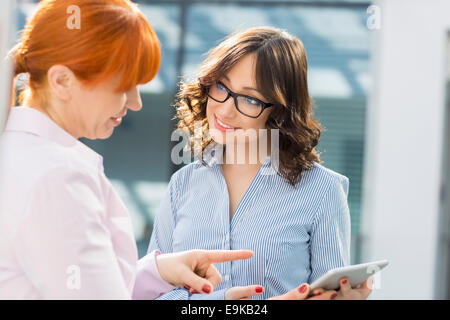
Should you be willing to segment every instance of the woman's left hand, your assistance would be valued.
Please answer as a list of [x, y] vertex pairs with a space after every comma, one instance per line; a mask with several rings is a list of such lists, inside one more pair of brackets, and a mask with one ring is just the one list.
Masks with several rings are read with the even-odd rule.
[[209, 294], [213, 292], [214, 288], [220, 283], [222, 279], [220, 274], [213, 264], [218, 263], [242, 259], [247, 259], [253, 257], [253, 252], [249, 250], [191, 250], [182, 252], [162, 254], [157, 257], [156, 261], [159, 273], [164, 280], [176, 287], [184, 287], [188, 289], [192, 292]]
[[366, 280], [366, 281], [359, 285], [355, 288], [352, 288], [347, 278], [340, 279], [340, 290], [337, 291], [337, 295], [334, 300], [364, 300], [369, 296], [372, 291], [373, 281], [373, 275]]

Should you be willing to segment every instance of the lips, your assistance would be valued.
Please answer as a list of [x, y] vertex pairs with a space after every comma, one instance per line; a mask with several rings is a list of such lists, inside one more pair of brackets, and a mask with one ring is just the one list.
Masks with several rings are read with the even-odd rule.
[[114, 125], [115, 126], [121, 125], [120, 124], [122, 121], [122, 117], [112, 117], [109, 119], [111, 119]]
[[110, 118], [113, 122], [115, 126], [121, 125], [119, 124], [121, 123], [123, 118], [126, 116], [126, 112], [121, 115], [116, 117], [112, 117]]
[[123, 113], [124, 114], [117, 116], [119, 117], [113, 117], [111, 118], [117, 119], [122, 118], [126, 116], [127, 112]]
[[215, 127], [219, 130], [223, 132], [230, 131], [232, 131], [236, 129], [240, 129], [238, 127], [234, 127], [226, 123], [225, 123], [216, 117], [215, 116], [214, 121]]

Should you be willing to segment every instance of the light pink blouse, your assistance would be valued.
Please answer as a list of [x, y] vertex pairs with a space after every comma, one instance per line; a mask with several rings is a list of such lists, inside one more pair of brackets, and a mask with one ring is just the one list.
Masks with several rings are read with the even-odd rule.
[[139, 261], [130, 218], [123, 203], [104, 174], [102, 157], [66, 132], [43, 113], [28, 107], [13, 107], [10, 112], [5, 131], [0, 140], [0, 299], [152, 299], [175, 288], [162, 280], [158, 272], [155, 261], [155, 251]]

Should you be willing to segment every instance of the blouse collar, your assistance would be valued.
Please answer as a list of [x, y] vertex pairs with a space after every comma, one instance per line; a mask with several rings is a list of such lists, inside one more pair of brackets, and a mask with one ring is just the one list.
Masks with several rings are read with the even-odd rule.
[[97, 153], [72, 136], [58, 125], [46, 115], [39, 110], [26, 106], [17, 106], [10, 109], [8, 120], [5, 128], [5, 132], [23, 132], [35, 135], [51, 141], [63, 146], [77, 149], [82, 156], [88, 161], [93, 164], [102, 166], [103, 160], [102, 156]]

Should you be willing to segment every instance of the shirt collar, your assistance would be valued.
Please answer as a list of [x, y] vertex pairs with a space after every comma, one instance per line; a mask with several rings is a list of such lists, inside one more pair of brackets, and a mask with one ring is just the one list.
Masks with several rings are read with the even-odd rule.
[[103, 157], [76, 139], [58, 125], [46, 115], [38, 110], [27, 106], [18, 106], [10, 109], [8, 120], [5, 128], [5, 132], [23, 132], [35, 135], [51, 141], [66, 147], [75, 148], [85, 159], [93, 164], [102, 166], [103, 161]]

